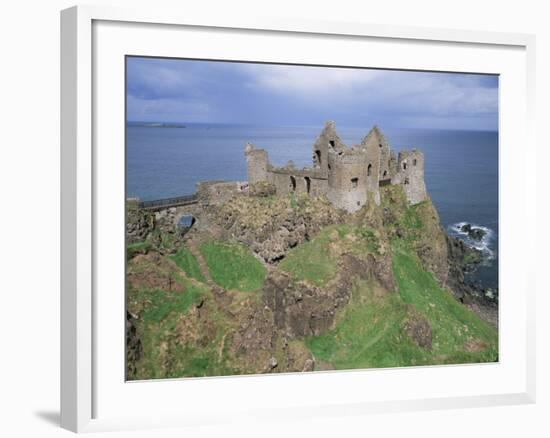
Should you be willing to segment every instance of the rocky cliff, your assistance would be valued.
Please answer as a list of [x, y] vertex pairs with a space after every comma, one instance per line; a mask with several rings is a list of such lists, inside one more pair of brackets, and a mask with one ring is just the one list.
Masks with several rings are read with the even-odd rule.
[[381, 188], [381, 205], [371, 202], [353, 214], [336, 209], [323, 197], [274, 196], [268, 187], [237, 194], [225, 202], [205, 205], [194, 212], [199, 224], [183, 236], [176, 230], [159, 230], [152, 215], [142, 212], [129, 214], [128, 289], [128, 376], [139, 379], [171, 377], [299, 371], [490, 361], [497, 360], [497, 332], [490, 312], [485, 312], [485, 304], [474, 300], [471, 288], [465, 281], [464, 273], [477, 256], [473, 251], [446, 235], [440, 226], [437, 212], [429, 200], [410, 206], [400, 185]]

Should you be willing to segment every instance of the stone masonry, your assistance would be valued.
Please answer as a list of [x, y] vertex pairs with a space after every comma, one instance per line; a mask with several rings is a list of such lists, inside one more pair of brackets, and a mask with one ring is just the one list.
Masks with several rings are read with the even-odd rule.
[[371, 199], [378, 205], [380, 201], [379, 187], [385, 185], [403, 185], [406, 196], [410, 204], [416, 204], [426, 199], [427, 195], [424, 179], [424, 156], [419, 150], [402, 151], [396, 156], [385, 137], [377, 126], [373, 127], [358, 146], [349, 147], [344, 144], [336, 133], [334, 122], [328, 121], [312, 147], [312, 167], [295, 168], [292, 162], [283, 167], [276, 167], [270, 164], [267, 151], [255, 148], [252, 144], [248, 143], [245, 148], [249, 185], [264, 182], [272, 183], [278, 194], [306, 194], [310, 196], [326, 196], [335, 207], [351, 212], [359, 210]]

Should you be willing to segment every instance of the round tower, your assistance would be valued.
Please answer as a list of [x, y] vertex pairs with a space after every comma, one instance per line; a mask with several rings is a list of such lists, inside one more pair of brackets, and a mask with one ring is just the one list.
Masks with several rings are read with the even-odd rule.
[[424, 156], [422, 152], [413, 148], [411, 151], [400, 151], [398, 157], [397, 172], [392, 180], [392, 184], [402, 184], [408, 201], [412, 204], [416, 204], [423, 201], [427, 198], [427, 193], [424, 178]]

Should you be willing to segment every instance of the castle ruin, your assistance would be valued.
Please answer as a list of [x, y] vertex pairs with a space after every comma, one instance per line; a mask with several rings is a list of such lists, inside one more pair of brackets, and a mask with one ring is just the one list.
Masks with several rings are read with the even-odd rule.
[[378, 127], [373, 127], [360, 144], [350, 148], [343, 143], [336, 132], [334, 122], [328, 121], [313, 145], [312, 154], [313, 166], [296, 169], [291, 161], [285, 167], [275, 167], [269, 162], [268, 153], [263, 149], [257, 149], [249, 142], [244, 149], [247, 162], [248, 181], [250, 185], [262, 182], [272, 183], [279, 195], [294, 193], [315, 196], [325, 195], [335, 207], [351, 212], [359, 210], [370, 200], [380, 205], [380, 196], [379, 187], [386, 185], [402, 185], [409, 204], [416, 204], [426, 199], [427, 195], [424, 180], [424, 158], [423, 153], [415, 149], [400, 152], [397, 156]]

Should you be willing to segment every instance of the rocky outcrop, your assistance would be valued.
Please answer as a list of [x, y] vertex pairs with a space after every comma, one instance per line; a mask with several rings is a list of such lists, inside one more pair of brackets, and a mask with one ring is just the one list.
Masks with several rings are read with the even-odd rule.
[[245, 309], [242, 316], [240, 316], [240, 323], [233, 337], [231, 345], [233, 350], [237, 356], [243, 356], [258, 357], [262, 355], [265, 357], [271, 357], [271, 350], [274, 342], [275, 330], [275, 326], [272, 313], [267, 309], [260, 309], [256, 307], [250, 307]]
[[304, 198], [279, 198], [264, 200], [259, 197], [237, 197], [219, 209], [212, 209], [209, 214], [211, 222], [215, 223], [225, 230], [227, 237], [233, 238], [247, 245], [255, 253], [268, 263], [273, 263], [282, 259], [290, 249], [314, 236], [324, 226], [341, 222], [344, 214], [333, 207], [323, 198], [312, 199]]
[[432, 330], [430, 325], [426, 318], [425, 318], [418, 312], [411, 309], [408, 316], [404, 323], [404, 331], [411, 339], [415, 343], [422, 348], [428, 350], [432, 350]]
[[275, 185], [266, 181], [260, 181], [249, 186], [249, 194], [252, 196], [263, 197], [267, 197], [272, 196], [276, 194], [276, 189]]
[[448, 253], [449, 275], [448, 285], [458, 299], [465, 303], [471, 301], [472, 289], [465, 279], [465, 273], [482, 260], [481, 252], [467, 246], [462, 240], [446, 235]]
[[367, 254], [366, 261], [351, 253], [347, 253], [342, 256], [341, 270], [343, 278], [350, 278], [357, 277], [364, 280], [376, 280], [387, 292], [393, 292], [397, 289], [392, 269], [391, 257], [378, 256], [376, 259], [372, 254]]
[[130, 313], [126, 311], [126, 352], [127, 374], [127, 378], [130, 379], [135, 378], [137, 371], [136, 365], [141, 358], [143, 353], [143, 347], [140, 338], [139, 338], [135, 324], [135, 317]]
[[127, 243], [129, 244], [144, 241], [154, 229], [156, 224], [155, 220], [155, 216], [151, 213], [141, 209], [139, 209], [135, 203], [128, 203], [126, 218], [126, 229]]
[[468, 223], [461, 226], [460, 229], [463, 233], [467, 233], [467, 234], [469, 238], [477, 241], [481, 241], [485, 236], [487, 234], [485, 230], [479, 227], [473, 226]]
[[275, 326], [291, 339], [320, 335], [333, 325], [337, 311], [349, 302], [355, 279], [373, 281], [381, 285], [383, 289], [389, 292], [397, 290], [391, 267], [391, 259], [383, 257], [376, 258], [369, 254], [364, 260], [353, 254], [347, 253], [342, 255], [338, 276], [322, 288], [316, 287], [301, 281], [295, 281], [287, 274], [277, 270], [272, 271], [265, 282], [263, 290], [263, 299], [266, 306], [273, 311]]
[[263, 290], [263, 298], [265, 305], [273, 311], [275, 326], [291, 339], [309, 336], [318, 335], [330, 328], [333, 322], [337, 309], [349, 301], [351, 290], [351, 283], [350, 279], [340, 281], [323, 289], [308, 285], [302, 282], [295, 282], [286, 274], [275, 270], [267, 277]]

